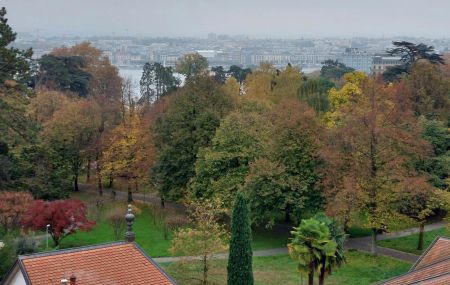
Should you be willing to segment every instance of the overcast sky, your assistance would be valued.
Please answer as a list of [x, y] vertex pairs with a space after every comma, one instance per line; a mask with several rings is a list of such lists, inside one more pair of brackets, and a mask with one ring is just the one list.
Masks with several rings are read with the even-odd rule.
[[205, 36], [209, 33], [244, 34], [253, 37], [283, 37], [290, 38], [335, 36], [342, 37], [365, 36], [371, 37], [398, 36], [450, 37], [450, 0], [294, 0], [0, 0], [0, 5], [6, 6], [11, 25], [19, 32], [33, 32], [39, 29], [41, 34], [74, 35], [86, 36], [99, 35], [162, 36]]

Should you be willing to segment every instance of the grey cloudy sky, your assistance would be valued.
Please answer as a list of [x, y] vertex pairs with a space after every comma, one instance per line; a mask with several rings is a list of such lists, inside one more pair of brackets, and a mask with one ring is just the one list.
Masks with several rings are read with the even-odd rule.
[[16, 31], [31, 32], [39, 29], [41, 33], [52, 34], [73, 34], [85, 36], [99, 35], [176, 36], [206, 36], [209, 32], [232, 34], [243, 34], [255, 37], [314, 37], [333, 36], [344, 37], [361, 36], [378, 37], [385, 36], [450, 37], [450, 0], [295, 0], [79, 0], [0, 0], [0, 5], [7, 7], [10, 22]]

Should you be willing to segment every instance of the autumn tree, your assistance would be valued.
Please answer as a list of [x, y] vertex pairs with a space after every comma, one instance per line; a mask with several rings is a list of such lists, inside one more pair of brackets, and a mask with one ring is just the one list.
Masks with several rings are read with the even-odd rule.
[[5, 234], [10, 230], [18, 227], [23, 214], [26, 212], [33, 199], [30, 193], [24, 192], [18, 192], [0, 191], [0, 224]]
[[155, 160], [155, 156], [151, 137], [147, 128], [144, 128], [148, 125], [143, 125], [137, 112], [130, 110], [130, 114], [126, 116], [124, 122], [111, 131], [108, 146], [105, 148], [102, 162], [104, 166], [102, 170], [104, 174], [108, 174], [125, 178], [127, 182], [128, 202], [133, 201], [132, 194], [134, 185], [138, 184], [140, 179], [147, 177], [152, 165]]
[[88, 87], [88, 94], [100, 107], [97, 113], [100, 118], [100, 122], [98, 125], [92, 145], [92, 151], [89, 156], [87, 161], [95, 160], [96, 164], [96, 171], [98, 190], [101, 196], [103, 192], [102, 169], [101, 160], [103, 153], [105, 138], [114, 127], [119, 124], [121, 120], [122, 92], [122, 80], [119, 75], [117, 67], [113, 66], [107, 57], [102, 54], [101, 50], [94, 47], [88, 42], [84, 42], [71, 47], [63, 47], [52, 50], [51, 54], [55, 56], [60, 56], [65, 57], [76, 56], [82, 58], [85, 63], [83, 70], [91, 75]]
[[186, 76], [186, 80], [191, 80], [193, 77], [204, 74], [207, 70], [208, 66], [208, 62], [206, 58], [197, 53], [190, 53], [192, 54], [187, 54], [182, 57], [178, 61], [176, 65], [175, 71]]
[[[394, 205], [395, 197], [393, 190], [398, 181], [408, 177], [408, 164], [412, 157], [424, 155], [428, 151], [428, 146], [420, 137], [420, 129], [408, 103], [402, 96], [400, 90], [395, 86], [385, 86], [381, 83], [367, 79], [362, 80], [360, 92], [352, 93], [349, 101], [338, 108], [340, 123], [330, 129], [334, 136], [332, 140], [333, 147], [339, 152], [346, 153], [346, 159], [341, 161], [341, 167], [330, 168], [328, 175], [332, 175], [337, 171], [345, 173], [347, 186], [354, 189], [353, 194], [357, 195], [360, 205], [359, 209], [368, 214], [368, 221], [367, 226], [372, 229], [372, 253], [376, 254], [376, 236], [378, 231], [383, 229], [393, 221], [397, 213]], [[334, 197], [340, 197], [342, 188], [336, 189], [331, 187], [333, 193], [328, 201], [328, 208], [335, 208]]]
[[86, 216], [87, 214], [87, 207], [80, 200], [74, 199], [70, 200], [59, 200], [51, 201], [35, 200], [24, 215], [21, 223], [26, 230], [34, 230], [32, 231], [45, 230], [48, 224], [49, 226], [49, 232], [54, 242], [55, 246], [59, 246], [62, 239], [78, 231], [89, 231], [96, 223], [88, 220]]
[[264, 102], [269, 105], [275, 104], [281, 100], [287, 98], [296, 98], [300, 87], [303, 83], [303, 75], [299, 69], [288, 64], [285, 69], [281, 70], [274, 69], [274, 66], [268, 63], [262, 63], [259, 68], [247, 76], [245, 83], [245, 96], [250, 99]]
[[70, 165], [72, 174], [73, 190], [78, 192], [78, 179], [81, 171], [82, 165], [88, 158], [90, 145], [94, 142], [96, 132], [100, 124], [99, 107], [94, 100], [85, 100], [76, 98], [67, 101], [63, 106], [54, 113], [51, 119], [44, 124], [44, 129], [42, 133], [43, 140], [59, 153], [64, 160], [65, 158]]
[[405, 94], [411, 102], [414, 113], [417, 116], [423, 116], [430, 120], [440, 120], [446, 123], [450, 122], [449, 109], [450, 111], [450, 98], [448, 94], [450, 87], [450, 77], [444, 75], [444, 73], [435, 65], [428, 62], [421, 62], [423, 61], [412, 64], [407, 75], [403, 81], [407, 88]]
[[202, 274], [201, 280], [201, 284], [208, 285], [208, 271], [210, 267], [210, 263], [211, 257], [215, 254], [223, 252], [227, 250], [227, 233], [224, 227], [218, 221], [219, 216], [223, 210], [220, 203], [216, 200], [203, 200], [192, 201], [188, 206], [190, 219], [192, 226], [187, 228], [180, 229], [175, 232], [170, 250], [173, 254], [177, 254], [183, 256], [201, 256]]
[[220, 120], [228, 113], [232, 106], [230, 97], [226, 96], [216, 83], [211, 78], [200, 78], [195, 82], [186, 82], [188, 83], [171, 96], [167, 112], [157, 119], [153, 130], [155, 139], [155, 144], [159, 152], [159, 160], [154, 169], [160, 193], [162, 197], [177, 199], [184, 196], [186, 184], [194, 174], [194, 166], [199, 148], [209, 145], [216, 129], [219, 125]]

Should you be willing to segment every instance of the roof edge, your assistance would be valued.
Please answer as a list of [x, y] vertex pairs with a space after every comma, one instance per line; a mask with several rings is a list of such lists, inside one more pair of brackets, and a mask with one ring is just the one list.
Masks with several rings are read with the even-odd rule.
[[[442, 262], [444, 262], [450, 260], [450, 257], [443, 259], [429, 264], [425, 266], [413, 271], [409, 271], [397, 276], [391, 278], [381, 282], [377, 284], [386, 284], [387, 282], [394, 281], [394, 280], [408, 275], [414, 273], [419, 272]], [[441, 275], [450, 274], [450, 272], [446, 273], [441, 274]], [[439, 276], [441, 276], [440, 275], [436, 275]], [[430, 278], [432, 277], [427, 277]]]
[[154, 261], [136, 242], [133, 242], [134, 247], [145, 257], [167, 278], [173, 285], [177, 285], [176, 281], [172, 279], [172, 277], [167, 274], [163, 268], [159, 266], [159, 264]]
[[112, 242], [93, 245], [90, 245], [78, 247], [63, 249], [54, 250], [46, 252], [41, 252], [23, 255], [19, 255], [18, 258], [20, 260], [30, 259], [35, 258], [49, 256], [68, 253], [83, 251], [88, 250], [92, 250], [101, 248], [105, 248], [113, 246], [126, 244], [127, 243], [123, 241], [120, 241], [116, 242]]
[[[415, 270], [417, 266], [423, 259], [434, 246], [438, 240], [442, 238], [443, 239], [450, 240], [449, 238], [442, 236], [437, 236], [424, 252], [422, 254], [417, 261], [416, 261], [408, 272], [411, 272]], [[445, 258], [441, 260], [446, 260], [446, 258]]]

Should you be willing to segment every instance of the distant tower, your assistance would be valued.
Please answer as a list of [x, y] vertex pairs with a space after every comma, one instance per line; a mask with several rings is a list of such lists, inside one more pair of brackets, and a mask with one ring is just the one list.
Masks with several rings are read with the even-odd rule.
[[127, 224], [127, 231], [125, 234], [125, 241], [128, 242], [134, 242], [135, 240], [135, 234], [132, 230], [132, 227], [134, 220], [135, 217], [132, 212], [132, 207], [129, 203], [128, 207], [128, 211], [125, 217]]

